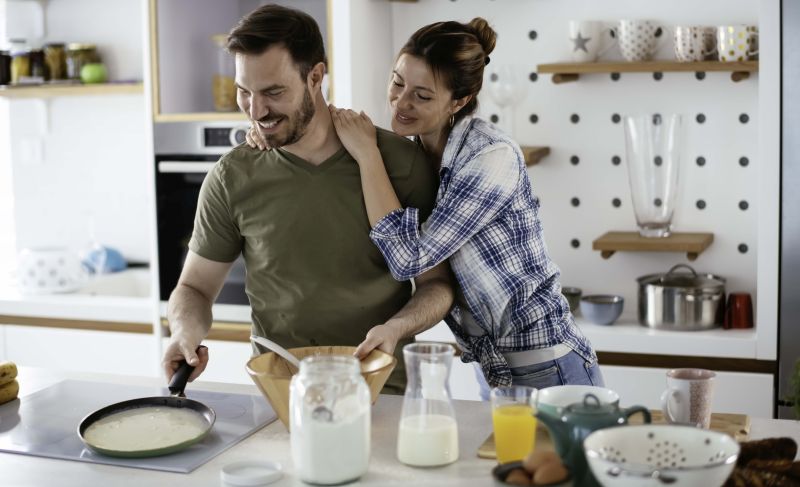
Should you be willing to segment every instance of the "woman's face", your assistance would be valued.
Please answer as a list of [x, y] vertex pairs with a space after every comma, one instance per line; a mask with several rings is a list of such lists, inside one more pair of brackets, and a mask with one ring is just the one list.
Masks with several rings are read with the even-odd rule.
[[434, 77], [433, 72], [422, 58], [406, 54], [402, 54], [398, 59], [394, 67], [388, 90], [388, 97], [392, 112], [392, 118], [391, 125], [394, 132], [403, 136], [424, 135], [438, 135], [449, 121], [454, 103], [452, 99], [452, 92]]

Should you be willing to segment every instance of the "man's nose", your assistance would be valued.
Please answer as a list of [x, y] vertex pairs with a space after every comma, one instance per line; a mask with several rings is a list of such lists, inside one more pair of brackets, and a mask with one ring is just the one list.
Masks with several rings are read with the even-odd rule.
[[249, 109], [249, 115], [252, 120], [259, 120], [263, 118], [268, 115], [269, 109], [264, 101], [259, 97], [253, 97]]

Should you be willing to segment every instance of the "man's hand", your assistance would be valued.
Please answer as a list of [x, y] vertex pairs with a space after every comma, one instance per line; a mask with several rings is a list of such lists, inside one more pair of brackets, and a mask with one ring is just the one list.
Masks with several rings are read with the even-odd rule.
[[354, 354], [359, 360], [364, 359], [370, 352], [376, 348], [393, 356], [397, 343], [401, 337], [399, 333], [389, 324], [382, 324], [374, 327], [368, 332], [365, 339], [357, 348]]
[[380, 160], [380, 154], [377, 147], [377, 140], [376, 129], [370, 118], [363, 111], [359, 113], [348, 109], [339, 109], [332, 105], [328, 106], [335, 129], [340, 140], [346, 149], [360, 165], [371, 160]]
[[172, 377], [179, 367], [180, 362], [184, 360], [190, 365], [195, 367], [188, 379], [190, 382], [194, 380], [205, 370], [209, 359], [208, 348], [204, 346], [200, 346], [199, 342], [196, 338], [186, 337], [185, 334], [175, 334], [172, 337], [165, 351], [162, 361], [162, 366], [168, 382]]

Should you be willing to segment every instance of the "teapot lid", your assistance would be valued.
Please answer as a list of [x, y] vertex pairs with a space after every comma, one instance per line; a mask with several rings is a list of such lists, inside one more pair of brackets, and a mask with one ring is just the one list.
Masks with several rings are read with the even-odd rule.
[[582, 402], [574, 403], [565, 408], [565, 413], [575, 413], [585, 415], [597, 414], [598, 415], [611, 413], [615, 412], [618, 408], [616, 405], [607, 403], [602, 403], [596, 395], [587, 392]]

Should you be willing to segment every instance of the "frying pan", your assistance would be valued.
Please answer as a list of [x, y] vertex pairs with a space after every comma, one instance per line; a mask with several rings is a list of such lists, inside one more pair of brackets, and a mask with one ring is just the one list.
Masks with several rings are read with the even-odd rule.
[[[216, 414], [211, 408], [197, 401], [185, 397], [184, 390], [189, 376], [194, 369], [194, 367], [183, 361], [173, 376], [168, 386], [171, 395], [164, 397], [150, 397], [128, 400], [107, 406], [92, 412], [81, 421], [78, 427], [78, 435], [87, 447], [98, 453], [110, 456], [128, 458], [140, 458], [166, 455], [183, 450], [202, 440], [210, 431], [216, 419]], [[84, 434], [89, 426], [108, 415], [140, 407], [185, 408], [190, 409], [200, 414], [204, 419], [206, 426], [203, 431], [191, 439], [181, 442], [154, 449], [142, 450], [115, 450], [94, 445], [85, 438]]]

